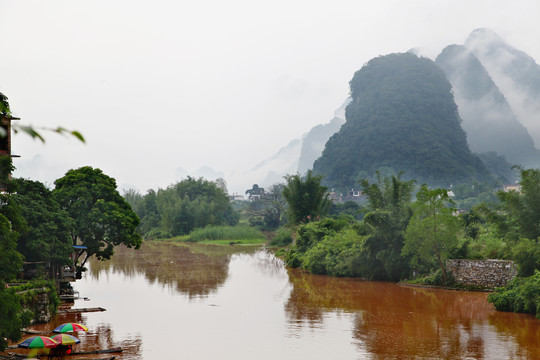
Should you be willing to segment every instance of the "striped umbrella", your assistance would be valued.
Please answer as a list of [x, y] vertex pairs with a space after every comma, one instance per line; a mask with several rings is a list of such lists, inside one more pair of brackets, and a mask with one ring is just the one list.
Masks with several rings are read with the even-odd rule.
[[66, 345], [66, 346], [80, 343], [80, 340], [76, 337], [72, 335], [63, 333], [50, 337], [58, 343], [58, 345]]
[[37, 349], [42, 348], [53, 348], [57, 347], [58, 343], [54, 340], [48, 337], [44, 336], [34, 336], [26, 339], [19, 344], [18, 345], [19, 348]]
[[54, 333], [63, 333], [75, 331], [88, 331], [87, 327], [81, 324], [77, 323], [64, 323], [53, 330]]

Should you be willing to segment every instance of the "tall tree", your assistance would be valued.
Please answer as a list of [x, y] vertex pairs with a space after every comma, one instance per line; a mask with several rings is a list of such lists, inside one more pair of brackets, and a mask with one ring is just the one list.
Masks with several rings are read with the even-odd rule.
[[[0, 351], [3, 351], [7, 346], [7, 340], [16, 341], [20, 340], [21, 336], [21, 328], [23, 324], [20, 317], [20, 313], [22, 312], [22, 308], [20, 304], [20, 299], [17, 295], [10, 292], [4, 288], [4, 284], [0, 281]], [[4, 217], [1, 214], [0, 217]]]
[[26, 230], [26, 223], [18, 207], [10, 201], [11, 195], [15, 190], [15, 185], [10, 176], [11, 173], [14, 169], [10, 156], [0, 156], [0, 184], [4, 191], [0, 192], [0, 287], [3, 287], [3, 283], [14, 279], [21, 270], [23, 263], [23, 257], [16, 249], [17, 245], [17, 241], [21, 231]]
[[459, 221], [457, 217], [453, 215], [453, 207], [448, 207], [453, 203], [445, 189], [436, 189], [430, 190], [424, 183], [417, 195], [417, 200], [412, 204], [413, 211], [413, 215], [405, 232], [405, 245], [403, 248], [403, 254], [410, 257], [411, 265], [414, 267], [424, 264], [429, 264], [435, 262], [442, 272], [444, 281], [448, 280], [446, 271], [445, 262], [452, 250], [457, 246], [458, 242]]
[[72, 228], [73, 222], [66, 211], [60, 209], [60, 205], [52, 198], [52, 192], [48, 189], [40, 182], [22, 179], [16, 179], [17, 193], [11, 196], [11, 201], [15, 202], [20, 208], [21, 212], [27, 223], [28, 227], [26, 231], [21, 232], [21, 236], [18, 241], [17, 248], [24, 256], [27, 261], [44, 261], [60, 265], [69, 264], [73, 244], [70, 235]]
[[287, 183], [283, 190], [283, 195], [288, 205], [287, 215], [289, 224], [295, 225], [315, 220], [327, 214], [331, 203], [327, 196], [327, 188], [321, 185], [322, 175], [315, 176], [310, 169], [304, 179], [299, 175], [290, 175], [285, 177]]
[[188, 178], [166, 188], [158, 190], [157, 194], [151, 190], [145, 197], [145, 204], [147, 211], [142, 223], [147, 224], [148, 215], [148, 225], [160, 220], [160, 229], [163, 236], [172, 236], [188, 234], [194, 229], [211, 225], [237, 225], [239, 218], [238, 214], [233, 210], [226, 192], [224, 182], [219, 179], [215, 182], [206, 180], [202, 178], [196, 179], [188, 176]]
[[520, 169], [520, 181], [521, 191], [498, 192], [498, 195], [501, 205], [499, 209], [504, 215], [499, 218], [499, 227], [504, 235], [511, 240], [517, 240], [521, 237], [536, 240], [540, 237], [540, 169]]
[[401, 173], [396, 176], [382, 177], [377, 171], [376, 176], [377, 181], [372, 183], [364, 179], [360, 180], [362, 190], [368, 199], [367, 213], [364, 217], [364, 222], [367, 226], [366, 231], [367, 237], [364, 244], [365, 252], [364, 271], [368, 277], [381, 280], [398, 280], [404, 276], [408, 269], [407, 261], [401, 255], [404, 240], [403, 233], [412, 214], [410, 206], [414, 181], [405, 181], [401, 179]]
[[95, 254], [98, 259], [108, 259], [113, 255], [115, 246], [123, 244], [129, 247], [139, 248], [142, 240], [140, 236], [135, 230], [139, 223], [139, 219], [125, 200], [118, 192], [115, 179], [106, 175], [100, 170], [87, 166], [74, 170], [70, 170], [61, 178], [56, 180], [53, 195], [60, 205], [62, 209], [66, 210], [75, 223], [74, 229], [71, 234], [73, 245], [83, 245], [87, 247], [86, 251], [81, 252], [80, 256], [84, 254], [84, 259], [79, 266], [79, 273], [89, 257]]
[[17, 232], [13, 231], [9, 220], [4, 215], [0, 214], [0, 286], [3, 286], [3, 282], [11, 281], [17, 277], [22, 267], [22, 258], [21, 254], [17, 252], [16, 248], [17, 244], [17, 239], [19, 235]]

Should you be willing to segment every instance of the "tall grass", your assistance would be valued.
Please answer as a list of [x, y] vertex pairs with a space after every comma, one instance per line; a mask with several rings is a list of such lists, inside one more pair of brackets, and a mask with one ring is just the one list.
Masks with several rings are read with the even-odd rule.
[[190, 234], [187, 241], [194, 242], [224, 240], [260, 240], [260, 242], [264, 242], [265, 238], [261, 231], [248, 226], [209, 226], [193, 230]]

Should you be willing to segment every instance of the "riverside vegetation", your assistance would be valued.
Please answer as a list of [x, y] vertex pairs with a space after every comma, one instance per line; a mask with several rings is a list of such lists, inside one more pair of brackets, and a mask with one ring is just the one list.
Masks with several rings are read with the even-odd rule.
[[494, 258], [515, 260], [519, 267], [519, 277], [508, 286], [508, 290], [500, 289], [489, 297], [499, 311], [524, 311], [540, 316], [540, 288], [538, 272], [540, 268], [540, 231], [537, 225], [540, 221], [540, 169], [520, 169], [521, 191], [497, 192], [497, 202], [479, 204], [468, 212], [455, 217], [455, 204], [445, 189], [431, 189], [424, 185], [420, 187], [413, 202], [414, 181], [405, 181], [399, 176], [381, 177], [375, 182], [361, 181], [362, 189], [368, 200], [363, 219], [359, 221], [349, 216], [336, 216], [299, 224], [295, 236], [295, 242], [284, 257], [288, 266], [302, 268], [316, 274], [326, 274], [334, 276], [359, 277], [375, 280], [396, 281], [421, 277], [417, 282], [433, 285], [453, 285], [452, 276], [445, 271], [445, 260], [449, 258], [488, 259]]
[[[74, 245], [84, 245], [86, 249], [80, 252], [81, 261], [75, 260], [78, 274], [85, 270], [84, 263], [90, 256], [95, 256], [99, 259], [108, 259], [114, 254], [114, 247], [120, 244], [136, 248], [140, 246], [142, 239], [136, 231], [139, 219], [116, 189], [116, 181], [104, 174], [101, 170], [88, 167], [68, 171], [65, 176], [55, 181], [55, 189], [50, 190], [39, 182], [23, 179], [11, 179], [9, 175], [13, 170], [11, 158], [3, 155], [0, 159], [0, 182], [5, 190], [0, 196], [2, 205], [0, 209], [0, 351], [7, 345], [7, 340], [18, 341], [21, 336], [21, 328], [38, 319], [38, 315], [33, 307], [39, 294], [46, 293], [49, 300], [50, 313], [54, 314], [59, 303], [56, 288], [53, 282], [44, 282], [40, 279], [48, 279], [53, 271], [66, 265], [73, 266], [73, 261], [70, 257]], [[35, 270], [33, 275], [34, 281], [19, 284], [23, 260], [35, 262], [42, 265]], [[14, 281], [18, 283], [5, 286]]]
[[[140, 205], [139, 211], [145, 211], [149, 220], [159, 215], [158, 231], [151, 229], [146, 235], [147, 239], [164, 230], [174, 221], [192, 230], [172, 238], [177, 240], [208, 241], [226, 244], [266, 242], [262, 230], [268, 231], [272, 223], [274, 236], [270, 244], [289, 247], [284, 254], [286, 263], [292, 267], [299, 267], [317, 274], [395, 281], [421, 276], [427, 284], [452, 284], [452, 277], [444, 270], [444, 260], [450, 257], [482, 259], [489, 258], [514, 259], [519, 265], [521, 278], [512, 282], [507, 291], [501, 290], [489, 297], [498, 309], [538, 313], [539, 243], [540, 230], [534, 225], [540, 222], [540, 170], [520, 169], [521, 192], [497, 192], [496, 201], [473, 206], [470, 211], [457, 217], [452, 215], [455, 204], [446, 190], [417, 185], [414, 180], [403, 180], [400, 175], [376, 177], [376, 181], [361, 180], [360, 184], [366, 199], [364, 205], [332, 205], [326, 200], [326, 188], [320, 184], [323, 177], [310, 173], [305, 178], [298, 175], [286, 177], [287, 183], [276, 188], [282, 191], [270, 195], [256, 211], [249, 211], [255, 202], [235, 210], [228, 200], [217, 205], [214, 193], [221, 202], [226, 193], [218, 183], [199, 179], [187, 179], [187, 183], [169, 187], [175, 191], [188, 187], [192, 190], [173, 196], [179, 203], [167, 202], [154, 208], [157, 214]], [[20, 179], [6, 180], [12, 190], [19, 183], [20, 191], [9, 196], [8, 205], [2, 207], [0, 247], [1, 281], [7, 282], [16, 278], [22, 257], [61, 263], [67, 263], [67, 250], [74, 240], [60, 229], [76, 227], [75, 212], [71, 215], [58, 199], [68, 199], [55, 196], [57, 189], [50, 191], [41, 184]], [[20, 328], [29, 318], [22, 310], [20, 297], [1, 286], [0, 291], [2, 302], [0, 329], [3, 338], [14, 340], [20, 337]], [[115, 202], [116, 196], [104, 196], [103, 187], [114, 189], [116, 184], [98, 169], [82, 168], [68, 172], [68, 178], [104, 178], [99, 187], [85, 189], [102, 190], [102, 196], [88, 197], [88, 204], [96, 203], [94, 209], [121, 209], [126, 205], [122, 202], [105, 206], [106, 198]], [[127, 195], [126, 200], [135, 199], [143, 204], [157, 205], [157, 193], [149, 191], [150, 197]], [[134, 225], [139, 223], [137, 215], [128, 215], [132, 205], [128, 205], [123, 229], [135, 229]], [[136, 247], [140, 236], [132, 234], [126, 238], [126, 245]], [[38, 207], [47, 210], [42, 222], [36, 221], [37, 213], [31, 210]], [[107, 251], [97, 255], [104, 259], [112, 254], [115, 243], [110, 243]], [[87, 210], [105, 219], [109, 211]], [[159, 213], [159, 209], [177, 209], [173, 214]], [[250, 226], [250, 216], [256, 217], [258, 226]], [[42, 247], [38, 257], [30, 250]], [[189, 212], [185, 209], [195, 209], [205, 203], [199, 211]], [[26, 241], [20, 234], [33, 233]], [[67, 187], [69, 183], [63, 180], [56, 183]], [[66, 187], [66, 194], [85, 194], [79, 191], [68, 192]], [[282, 210], [275, 210], [276, 204], [283, 204]], [[94, 251], [92, 243], [88, 241], [89, 251]], [[74, 180], [73, 189], [81, 189]], [[265, 215], [274, 220], [265, 221]], [[137, 230], [141, 232], [142, 220]], [[52, 231], [54, 225], [60, 231]]]

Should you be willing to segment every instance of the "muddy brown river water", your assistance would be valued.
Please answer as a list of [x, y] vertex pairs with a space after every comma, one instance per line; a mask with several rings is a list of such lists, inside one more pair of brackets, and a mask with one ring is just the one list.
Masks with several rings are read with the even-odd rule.
[[251, 247], [145, 243], [139, 251], [119, 247], [112, 260], [105, 262], [92, 261], [83, 278], [73, 285], [81, 297], [73, 307], [105, 307], [107, 312], [59, 315], [51, 323], [33, 328], [48, 332], [65, 321], [78, 321], [89, 327], [88, 333], [78, 333], [81, 342], [75, 350], [123, 347], [123, 353], [115, 354], [117, 359], [188, 359], [217, 360], [278, 359], [282, 360], [305, 359], [540, 359], [540, 320], [527, 315], [498, 312], [486, 301], [487, 293], [437, 290], [402, 287], [392, 283], [314, 276], [301, 271], [287, 269], [281, 261], [265, 250]]

